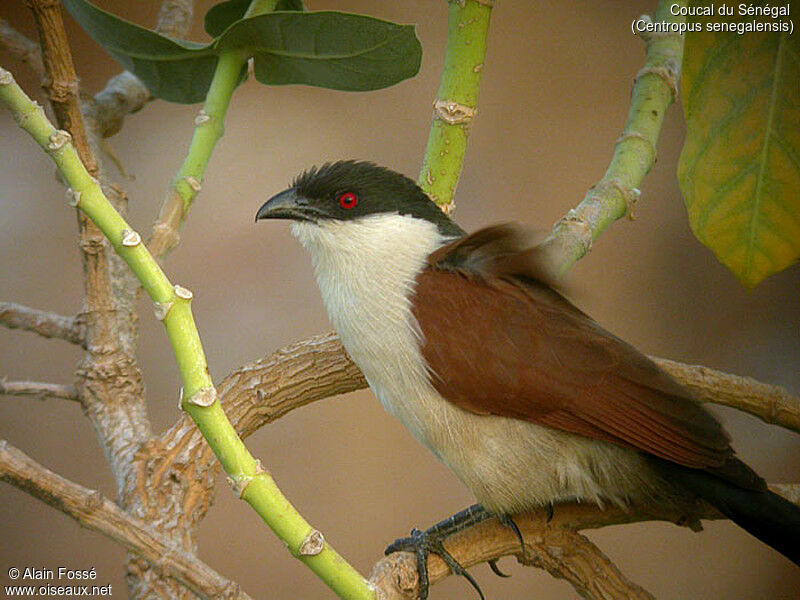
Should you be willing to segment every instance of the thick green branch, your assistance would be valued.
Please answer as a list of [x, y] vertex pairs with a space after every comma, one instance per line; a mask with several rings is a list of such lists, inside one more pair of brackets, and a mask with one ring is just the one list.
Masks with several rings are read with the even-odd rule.
[[[592, 242], [616, 220], [630, 213], [639, 195], [639, 185], [655, 163], [657, 142], [666, 110], [676, 99], [683, 53], [683, 36], [677, 33], [658, 33], [654, 34], [640, 34], [647, 43], [647, 57], [645, 65], [636, 76], [626, 125], [615, 146], [613, 158], [603, 178], [588, 191], [583, 201], [556, 224], [550, 236], [544, 243], [553, 257], [559, 274], [563, 274], [591, 249]], [[656, 9], [655, 21], [683, 23], [686, 17], [672, 16], [670, 5], [686, 6], [686, 1], [675, 2], [662, 0]]]
[[423, 164], [419, 178], [420, 186], [447, 214], [454, 208], [453, 199], [462, 167], [470, 131], [477, 109], [477, 102], [487, 43], [488, 30], [492, 6], [487, 1], [465, 0], [461, 2], [450, 2], [446, 54], [438, 96], [434, 104], [434, 114]]
[[176, 357], [183, 384], [182, 406], [193, 419], [216, 455], [240, 497], [248, 502], [296, 556], [322, 578], [340, 597], [350, 599], [372, 599], [373, 592], [364, 578], [338, 555], [290, 504], [277, 487], [273, 479], [248, 451], [223, 412], [209, 374], [203, 349], [190, 308], [191, 292], [180, 286], [173, 286], [135, 232], [106, 199], [97, 181], [90, 176], [81, 162], [67, 132], [56, 130], [48, 120], [40, 106], [30, 100], [6, 69], [0, 69], [0, 99], [24, 130], [28, 132], [55, 162], [69, 187], [72, 202], [96, 224], [137, 277], [156, 306], [156, 314], [163, 322]]
[[[174, 178], [153, 228], [148, 246], [153, 255], [158, 258], [164, 255], [179, 243], [179, 229], [202, 186], [204, 175], [213, 150], [224, 132], [224, 121], [231, 98], [249, 58], [246, 49], [231, 49], [220, 54], [203, 108], [195, 119], [195, 128], [192, 140], [183, 164]], [[253, 0], [245, 16], [251, 16], [272, 11], [279, 0]]]

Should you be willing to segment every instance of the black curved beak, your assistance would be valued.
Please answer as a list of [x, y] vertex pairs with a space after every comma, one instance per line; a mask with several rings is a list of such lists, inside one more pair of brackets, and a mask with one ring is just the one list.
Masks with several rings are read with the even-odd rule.
[[289, 188], [274, 196], [261, 206], [256, 215], [255, 220], [268, 219], [288, 219], [315, 222], [314, 215], [314, 211], [310, 209], [306, 200], [298, 195], [295, 188]]

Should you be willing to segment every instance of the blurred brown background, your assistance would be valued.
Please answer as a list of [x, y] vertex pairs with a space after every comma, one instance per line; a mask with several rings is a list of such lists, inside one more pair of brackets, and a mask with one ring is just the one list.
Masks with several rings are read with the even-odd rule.
[[[310, 0], [310, 8], [362, 12], [401, 22], [417, 23], [425, 54], [419, 77], [386, 90], [358, 95], [303, 87], [266, 88], [249, 81], [236, 94], [202, 192], [184, 228], [182, 245], [168, 259], [168, 275], [195, 292], [194, 309], [215, 379], [290, 342], [329, 329], [307, 258], [282, 223], [252, 223], [256, 208], [306, 166], [339, 158], [368, 158], [416, 177], [421, 162], [444, 48], [447, 5], [442, 1], [373, 2], [350, 0]], [[547, 229], [603, 174], [626, 114], [631, 81], [643, 61], [643, 42], [630, 34], [630, 20], [653, 9], [654, 1], [594, 2], [499, 2], [494, 12], [480, 105], [457, 198], [457, 220], [469, 230], [487, 223], [513, 220]], [[668, 112], [656, 169], [645, 181], [634, 221], [620, 221], [598, 241], [591, 255], [573, 269], [579, 304], [604, 325], [648, 353], [753, 376], [800, 392], [800, 271], [795, 267], [748, 292], [690, 234], [674, 174], [683, 133], [680, 108]], [[266, 463], [293, 504], [360, 570], [367, 572], [386, 544], [416, 525], [425, 527], [473, 502], [466, 490], [364, 391], [300, 409], [248, 439], [249, 448]], [[83, 288], [73, 218], [49, 161], [4, 112], [0, 116], [0, 200], [3, 212], [0, 298], [69, 314], [79, 310]], [[798, 598], [800, 570], [729, 523], [708, 523], [702, 535], [664, 523], [606, 528], [589, 534], [628, 575], [660, 598]], [[215, 506], [201, 526], [201, 557], [257, 599], [329, 598], [333, 595], [286, 551], [246, 504], [237, 501], [221, 481]], [[115, 597], [125, 596], [121, 548], [13, 487], [0, 485], [0, 571], [5, 584], [10, 566], [97, 568], [99, 584], [112, 583]], [[113, 497], [114, 486], [91, 427], [78, 406], [65, 401], [1, 398], [0, 435], [59, 473]], [[198, 107], [155, 103], [127, 119], [123, 131], [109, 141], [131, 178], [123, 181], [131, 199], [131, 222], [147, 232], [170, 179], [182, 161]], [[800, 481], [800, 438], [730, 410], [720, 410], [740, 455], [771, 481]], [[80, 353], [65, 343], [14, 331], [0, 330], [0, 377], [68, 383]], [[179, 381], [170, 348], [148, 302], [142, 302], [141, 355], [154, 427], [159, 431], [175, 420]], [[506, 558], [501, 565], [515, 575], [510, 581], [497, 578], [483, 565], [472, 570], [490, 599], [577, 597], [569, 586]], [[67, 18], [83, 90], [96, 92], [119, 68]], [[133, 3], [108, 0], [100, 4], [141, 24], [154, 25], [159, 2]], [[0, 15], [31, 36], [34, 28], [23, 3], [4, 1]], [[466, 583], [452, 578], [432, 589], [432, 598], [475, 598]], [[6, 54], [0, 58], [32, 95], [39, 92], [38, 82]], [[197, 2], [197, 23], [210, 2]], [[198, 25], [192, 39], [206, 39]]]

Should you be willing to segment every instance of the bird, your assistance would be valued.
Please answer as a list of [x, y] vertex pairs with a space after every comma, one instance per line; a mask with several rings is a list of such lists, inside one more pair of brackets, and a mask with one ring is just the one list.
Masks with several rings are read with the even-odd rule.
[[505, 224], [488, 226], [469, 234], [444, 213], [411, 178], [367, 161], [345, 160], [307, 169], [259, 208], [255, 219], [290, 219], [292, 233], [309, 254], [327, 313], [346, 351], [362, 372], [378, 401], [471, 490], [478, 503], [423, 532], [416, 529], [386, 550], [409, 549], [417, 553], [421, 598], [428, 595], [427, 552], [439, 553], [455, 573], [466, 576], [483, 597], [474, 579], [444, 550], [441, 539], [476, 520], [496, 516], [522, 537], [512, 518], [514, 514], [571, 500], [623, 507], [646, 502], [681, 503], [704, 501], [800, 566], [800, 508], [769, 490], [761, 477], [736, 456], [722, 424], [685, 388], [634, 347], [604, 329], [561, 294], [542, 246], [530, 243], [521, 227]]

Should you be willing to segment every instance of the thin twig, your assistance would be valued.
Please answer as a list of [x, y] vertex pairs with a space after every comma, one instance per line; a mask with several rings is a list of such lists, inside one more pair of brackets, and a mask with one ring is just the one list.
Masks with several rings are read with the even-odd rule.
[[12, 55], [25, 64], [40, 78], [44, 76], [44, 66], [42, 60], [41, 53], [37, 44], [26, 36], [9, 25], [5, 19], [0, 19], [0, 45], [6, 48]]
[[152, 254], [159, 259], [179, 244], [180, 238], [180, 228], [202, 187], [204, 175], [214, 149], [224, 132], [224, 122], [228, 107], [242, 70], [248, 59], [248, 55], [237, 49], [223, 51], [219, 56], [203, 108], [195, 121], [195, 130], [183, 164], [173, 178], [151, 231], [148, 247]]
[[0, 478], [74, 518], [85, 528], [99, 532], [115, 541], [130, 551], [142, 556], [161, 575], [176, 579], [202, 598], [212, 600], [217, 598], [250, 600], [249, 596], [240, 590], [239, 585], [222, 576], [200, 560], [178, 547], [143, 523], [135, 519], [98, 492], [76, 484], [47, 469], [4, 440], [0, 440]]
[[85, 328], [81, 319], [40, 310], [10, 302], [0, 302], [0, 324], [11, 329], [19, 329], [34, 332], [41, 336], [48, 338], [57, 338], [65, 340], [82, 347], [86, 348]]
[[23, 396], [34, 396], [41, 399], [54, 398], [59, 398], [79, 402], [80, 399], [73, 385], [63, 385], [39, 382], [25, 381], [7, 381], [4, 379], [0, 379], [0, 394], [4, 395]]

